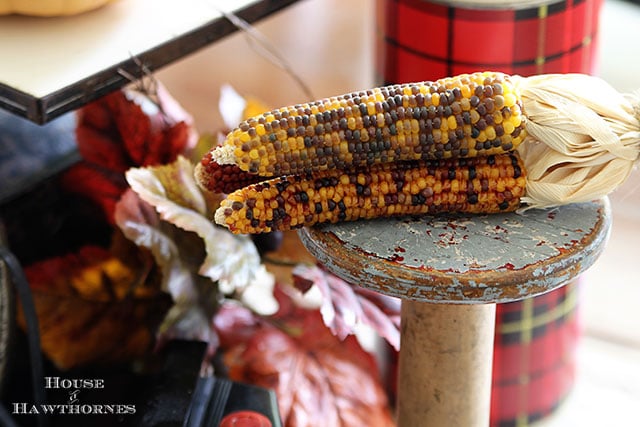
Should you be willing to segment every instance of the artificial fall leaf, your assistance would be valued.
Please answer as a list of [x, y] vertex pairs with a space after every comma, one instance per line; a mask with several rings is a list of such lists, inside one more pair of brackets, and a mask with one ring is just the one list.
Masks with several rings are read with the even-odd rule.
[[210, 328], [210, 319], [217, 306], [217, 299], [216, 289], [211, 281], [197, 274], [198, 269], [203, 257], [203, 244], [195, 234], [187, 232], [167, 222], [162, 221], [153, 207], [139, 198], [135, 192], [128, 190], [119, 201], [115, 211], [115, 220], [125, 236], [138, 246], [149, 250], [160, 270], [161, 276], [161, 289], [171, 295], [174, 302], [157, 330], [162, 341], [172, 338], [195, 339], [215, 344], [216, 339]]
[[397, 351], [400, 346], [400, 303], [398, 299], [382, 295], [353, 286], [322, 268], [314, 265], [300, 264], [293, 269], [293, 275], [296, 286], [304, 292], [308, 292], [312, 286], [318, 288], [322, 297], [320, 311], [323, 320], [333, 334], [342, 339], [356, 333], [357, 325], [362, 324], [370, 327], [389, 342]]
[[[258, 287], [273, 288], [274, 278], [265, 271], [256, 248], [249, 236], [235, 235], [224, 228], [216, 226], [211, 220], [211, 208], [207, 204], [195, 181], [193, 164], [180, 155], [177, 160], [171, 164], [152, 167], [132, 169], [127, 172], [127, 178], [132, 190], [136, 192], [142, 200], [154, 207], [162, 220], [198, 236], [204, 246], [203, 260], [200, 266], [193, 271], [217, 283], [224, 294], [237, 294], [244, 302], [250, 302], [242, 295], [246, 292], [255, 295]], [[263, 314], [271, 314], [277, 306], [270, 292], [262, 292], [263, 299], [257, 301], [253, 298], [253, 309]], [[124, 230], [127, 225], [119, 223]], [[133, 241], [139, 241], [140, 235]]]
[[170, 96], [162, 86], [158, 85], [156, 99], [152, 100], [145, 94], [129, 89], [114, 92], [103, 97], [79, 110], [76, 133], [78, 148], [83, 160], [63, 174], [62, 179], [63, 187], [67, 190], [84, 195], [102, 208], [106, 220], [113, 225], [113, 209], [120, 196], [128, 187], [123, 174], [131, 167], [160, 164], [174, 161], [178, 154], [191, 150], [197, 139], [191, 118]]
[[[146, 258], [136, 256], [137, 252], [121, 242], [109, 250], [95, 246], [85, 246], [75, 253], [52, 258], [29, 265], [24, 270], [31, 287], [39, 323], [43, 351], [58, 368], [66, 369], [89, 364], [100, 364], [126, 362], [144, 355], [153, 345], [155, 328], [162, 314], [168, 306], [168, 301], [149, 277], [151, 263]], [[20, 322], [24, 328], [24, 318], [20, 316]]]
[[255, 247], [248, 236], [237, 236], [214, 224], [206, 215], [212, 210], [197, 186], [193, 174], [193, 164], [181, 155], [177, 160], [170, 164], [129, 170], [126, 177], [132, 189], [125, 193], [116, 207], [115, 220], [125, 236], [137, 245], [150, 251], [161, 272], [163, 289], [171, 295], [174, 302], [158, 331], [162, 338], [200, 339], [209, 343], [211, 352], [217, 345], [217, 339], [210, 326], [211, 318], [216, 310], [220, 297], [219, 292], [234, 296], [258, 312], [268, 314], [275, 312], [277, 305], [271, 292], [273, 285], [273, 276], [266, 272]]
[[[216, 318], [216, 324], [224, 346], [228, 345], [226, 338], [230, 337], [234, 344], [227, 347], [224, 359], [232, 379], [274, 389], [276, 393], [281, 417], [285, 427], [350, 426], [390, 427], [394, 425], [390, 415], [387, 397], [377, 377], [377, 368], [372, 356], [363, 350], [353, 336], [340, 340], [326, 328], [318, 311], [297, 308], [290, 302], [280, 299], [281, 310], [273, 323], [251, 321], [246, 313], [233, 315], [228, 312], [221, 312]], [[231, 329], [226, 332], [219, 329], [225, 326]]]

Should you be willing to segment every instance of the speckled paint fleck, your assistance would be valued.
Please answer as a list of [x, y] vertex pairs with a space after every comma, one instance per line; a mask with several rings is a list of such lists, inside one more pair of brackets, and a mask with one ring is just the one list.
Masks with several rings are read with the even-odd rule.
[[551, 210], [531, 210], [522, 214], [462, 215], [410, 218], [395, 218], [343, 223], [300, 230], [300, 236], [306, 247], [330, 269], [347, 280], [386, 294], [421, 301], [470, 303], [479, 302], [508, 302], [547, 292], [566, 283], [590, 266], [603, 250], [610, 228], [610, 207], [607, 199], [594, 202], [568, 205]]

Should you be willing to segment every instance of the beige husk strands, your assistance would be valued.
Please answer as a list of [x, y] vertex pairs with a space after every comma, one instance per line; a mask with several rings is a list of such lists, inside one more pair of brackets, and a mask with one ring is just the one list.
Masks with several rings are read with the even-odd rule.
[[545, 208], [571, 203], [588, 201], [607, 195], [623, 183], [632, 171], [640, 153], [640, 99], [637, 95], [622, 95], [600, 78], [581, 74], [550, 74], [528, 77], [511, 76], [522, 96], [524, 113], [527, 118], [526, 126], [529, 136], [519, 148], [527, 171], [526, 196], [521, 200], [531, 208]]

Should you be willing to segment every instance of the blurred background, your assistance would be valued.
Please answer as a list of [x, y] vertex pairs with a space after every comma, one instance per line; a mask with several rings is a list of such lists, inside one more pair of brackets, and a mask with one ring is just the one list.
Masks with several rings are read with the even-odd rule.
[[[540, 426], [561, 426], [632, 425], [637, 419], [636, 409], [640, 401], [640, 287], [635, 264], [640, 236], [640, 174], [636, 171], [626, 184], [611, 196], [614, 218], [611, 237], [605, 252], [595, 265], [583, 275], [580, 286], [580, 315], [584, 333], [579, 343], [577, 376], [573, 392], [553, 416], [536, 424]], [[376, 38], [383, 37], [375, 32], [375, 2], [368, 0], [303, 0], [257, 24], [257, 29], [265, 35], [310, 89], [315, 99], [371, 87], [377, 81], [374, 72], [374, 50]], [[304, 92], [288, 74], [256, 53], [243, 34], [237, 33], [157, 72], [158, 78], [195, 118], [199, 131], [210, 131], [219, 127], [221, 122], [217, 107], [220, 85], [231, 84], [241, 95], [258, 97], [273, 108], [309, 100]], [[599, 43], [595, 72], [620, 91], [631, 92], [640, 88], [640, 7], [633, 3], [616, 0], [605, 0], [600, 21]]]

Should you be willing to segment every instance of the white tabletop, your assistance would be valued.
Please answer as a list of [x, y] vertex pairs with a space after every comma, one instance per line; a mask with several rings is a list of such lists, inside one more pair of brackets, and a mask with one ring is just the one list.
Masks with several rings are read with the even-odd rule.
[[236, 28], [224, 17], [222, 12], [234, 12], [248, 21], [254, 21], [284, 7], [296, 0], [272, 1], [250, 0], [219, 1], [215, 0], [192, 0], [185, 2], [162, 0], [118, 0], [96, 10], [72, 17], [40, 18], [14, 15], [0, 17], [0, 106], [34, 121], [42, 123], [126, 83], [128, 74], [142, 75], [138, 59], [151, 70], [156, 69], [232, 32]]

